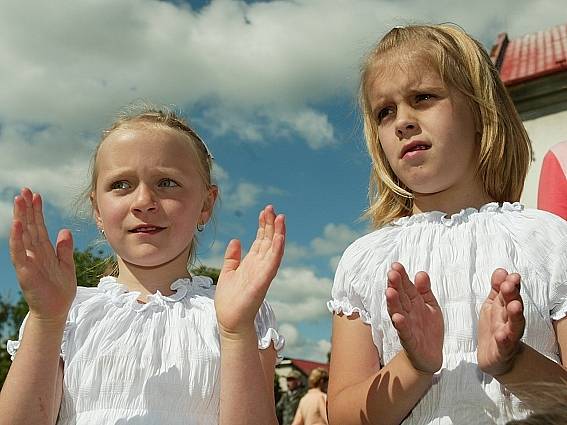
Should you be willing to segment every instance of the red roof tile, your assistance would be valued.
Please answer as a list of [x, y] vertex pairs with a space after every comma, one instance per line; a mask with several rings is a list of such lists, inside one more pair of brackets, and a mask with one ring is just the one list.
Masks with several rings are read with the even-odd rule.
[[294, 365], [300, 369], [308, 376], [310, 376], [309, 375], [313, 369], [320, 367], [325, 368], [323, 369], [328, 370], [328, 364], [324, 363], [315, 362], [306, 360], [296, 359], [291, 359], [291, 361]]
[[501, 77], [506, 86], [512, 86], [523, 82], [559, 72], [567, 71], [567, 24], [563, 24], [551, 28], [547, 30], [525, 35], [517, 39], [509, 40], [506, 33], [500, 33], [491, 52], [492, 58], [499, 68]]

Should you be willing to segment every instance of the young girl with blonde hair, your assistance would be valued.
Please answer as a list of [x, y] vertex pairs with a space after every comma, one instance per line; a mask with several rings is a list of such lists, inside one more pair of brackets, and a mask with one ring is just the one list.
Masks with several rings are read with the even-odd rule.
[[532, 154], [529, 139], [493, 64], [480, 44], [457, 27], [449, 25], [395, 27], [385, 35], [369, 55], [362, 69], [360, 96], [367, 145], [372, 161], [369, 216], [377, 230], [355, 241], [343, 254], [337, 270], [329, 306], [334, 313], [329, 395], [329, 418], [332, 425], [369, 424], [500, 424], [527, 413], [518, 399], [526, 395], [517, 385], [531, 381], [560, 382], [567, 380], [564, 355], [567, 351], [567, 223], [549, 213], [525, 208], [518, 202]]
[[256, 238], [243, 260], [238, 239], [229, 243], [216, 289], [209, 278], [189, 275], [188, 263], [194, 254], [196, 232], [202, 230], [211, 216], [218, 191], [211, 178], [212, 156], [203, 141], [184, 121], [171, 112], [150, 109], [122, 118], [106, 131], [94, 155], [90, 199], [96, 223], [117, 256], [118, 275], [103, 277], [96, 288], [76, 287], [72, 236], [68, 230], [60, 231], [54, 248], [45, 228], [40, 195], [24, 188], [14, 202], [14, 217], [10, 238], [10, 251], [22, 292], [31, 310], [20, 332], [20, 341], [9, 342], [8, 349], [15, 356], [0, 397], [0, 424], [105, 424], [277, 424], [274, 407], [273, 382], [276, 353], [283, 345], [283, 339], [278, 335], [272, 310], [263, 298], [279, 266], [284, 251], [285, 217], [275, 214], [272, 205], [261, 210]]

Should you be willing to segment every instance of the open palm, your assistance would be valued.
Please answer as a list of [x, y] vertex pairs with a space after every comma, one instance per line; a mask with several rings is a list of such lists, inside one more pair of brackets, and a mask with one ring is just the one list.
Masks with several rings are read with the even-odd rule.
[[509, 274], [505, 269], [496, 269], [493, 273], [491, 279], [491, 291], [482, 306], [479, 319], [477, 359], [480, 369], [493, 376], [498, 376], [508, 371], [512, 365], [514, 356], [522, 346], [520, 342], [524, 332], [525, 322], [523, 311], [523, 303], [520, 294], [520, 276], [515, 273]]
[[14, 201], [14, 215], [9, 242], [11, 258], [25, 299], [29, 306], [31, 314], [39, 318], [47, 320], [65, 320], [69, 309], [76, 292], [76, 285], [75, 267], [73, 259], [73, 243], [71, 233], [67, 230], [61, 230], [58, 235], [55, 247], [51, 244], [44, 221], [41, 196], [33, 193], [25, 187]]
[[226, 334], [238, 334], [253, 325], [255, 317], [265, 297], [270, 284], [277, 272], [284, 252], [285, 236], [285, 219], [283, 215], [276, 216], [273, 207], [269, 205], [260, 213], [257, 235], [247, 255], [241, 261], [241, 246], [238, 240], [231, 240], [226, 250], [224, 262], [219, 278], [215, 295], [215, 307], [220, 331]]
[[402, 345], [406, 352], [413, 366], [418, 370], [428, 373], [433, 373], [441, 369], [443, 358], [442, 351], [444, 335], [444, 326], [442, 312], [436, 299], [432, 292], [429, 277], [425, 272], [418, 272], [415, 277], [415, 286], [410, 280], [403, 266], [398, 263], [393, 263], [388, 275], [388, 287], [386, 291], [387, 308], [393, 324], [397, 331]]

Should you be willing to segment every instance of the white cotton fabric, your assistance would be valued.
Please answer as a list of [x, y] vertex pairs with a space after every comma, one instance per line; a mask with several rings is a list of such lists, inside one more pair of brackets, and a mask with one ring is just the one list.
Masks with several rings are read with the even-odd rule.
[[[191, 279], [179, 279], [170, 286], [175, 292], [170, 296], [164, 296], [159, 292], [149, 296], [145, 305], [138, 302], [139, 292], [130, 292], [113, 277], [103, 277], [96, 288], [79, 287], [76, 298], [70, 310], [62, 342], [62, 358], [64, 362], [64, 389], [58, 425], [102, 425], [117, 424], [140, 425], [157, 424], [180, 425], [218, 425], [220, 380], [220, 345], [214, 305], [214, 287], [210, 278], [198, 276]], [[273, 341], [278, 357], [285, 340], [278, 333], [273, 311], [268, 303], [264, 302], [255, 320], [259, 349], [267, 349]], [[20, 341], [8, 341], [8, 352], [15, 356]], [[21, 340], [25, 321], [20, 331]]]
[[419, 271], [427, 271], [431, 278], [432, 289], [442, 308], [445, 327], [442, 369], [433, 377], [433, 385], [404, 421], [403, 425], [424, 424], [503, 424], [509, 419], [526, 416], [517, 398], [509, 393], [498, 381], [479, 371], [476, 356], [479, 311], [490, 290], [490, 277], [498, 266], [521, 275], [521, 293], [525, 307], [526, 325], [523, 341], [556, 362], [561, 361], [551, 320], [561, 320], [567, 313], [567, 222], [547, 212], [523, 208], [519, 203], [489, 203], [478, 210], [470, 208], [448, 217], [443, 212], [430, 212], [402, 218], [359, 239], [348, 247], [339, 263], [328, 307], [333, 312], [348, 315], [359, 313], [361, 320], [371, 326], [372, 337], [383, 364], [388, 363], [402, 348], [387, 311], [385, 296], [387, 273], [392, 261], [403, 263], [411, 279]]

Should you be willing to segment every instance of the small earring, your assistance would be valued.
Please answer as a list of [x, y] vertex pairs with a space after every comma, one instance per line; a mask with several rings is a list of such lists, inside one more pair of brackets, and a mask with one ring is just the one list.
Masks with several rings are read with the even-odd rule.
[[198, 232], [202, 232], [205, 228], [205, 224], [203, 223], [197, 223], [197, 226], [196, 227]]
[[105, 232], [103, 228], [99, 228], [99, 230], [102, 236], [105, 237]]

